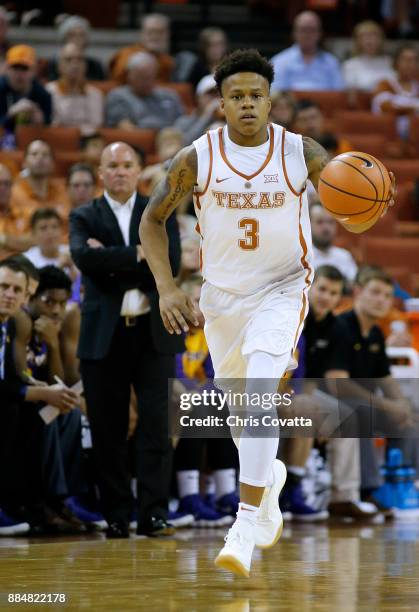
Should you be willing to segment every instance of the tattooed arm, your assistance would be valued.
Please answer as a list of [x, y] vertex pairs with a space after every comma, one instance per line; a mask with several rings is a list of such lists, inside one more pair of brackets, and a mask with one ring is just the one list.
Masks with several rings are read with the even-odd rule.
[[176, 286], [171, 269], [168, 252], [168, 238], [165, 226], [166, 220], [177, 207], [191, 196], [193, 188], [197, 180], [197, 157], [195, 147], [192, 145], [181, 150], [174, 158], [169, 168], [166, 176], [156, 187], [142, 216], [139, 230], [141, 243], [144, 250], [146, 260], [153, 274], [160, 297], [160, 310], [164, 325], [169, 333], [180, 333], [189, 329], [187, 320], [198, 326], [197, 314], [190, 298]]
[[329, 160], [329, 157], [325, 149], [318, 143], [310, 137], [303, 137], [303, 150], [307, 168], [308, 170], [308, 176], [315, 188], [317, 190], [320, 173], [327, 164]]

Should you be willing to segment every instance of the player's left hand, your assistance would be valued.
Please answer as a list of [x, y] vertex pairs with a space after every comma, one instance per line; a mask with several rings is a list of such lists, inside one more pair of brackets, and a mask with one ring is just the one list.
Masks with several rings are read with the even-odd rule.
[[395, 177], [394, 173], [393, 172], [389, 172], [389, 173], [391, 180], [389, 199], [388, 203], [383, 212], [380, 217], [383, 217], [387, 212], [388, 208], [392, 207], [396, 204], [395, 203], [397, 192]]

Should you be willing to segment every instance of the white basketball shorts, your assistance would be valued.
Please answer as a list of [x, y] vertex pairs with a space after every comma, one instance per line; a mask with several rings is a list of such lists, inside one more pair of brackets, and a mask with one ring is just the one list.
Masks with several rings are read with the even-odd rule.
[[200, 301], [200, 307], [205, 319], [205, 334], [214, 368], [214, 379], [246, 379], [247, 356], [255, 351], [262, 351], [275, 355], [289, 354], [290, 358], [286, 370], [291, 370], [298, 366], [293, 354], [303, 327], [303, 322], [308, 309], [307, 287], [303, 288], [300, 280], [292, 286], [286, 288], [283, 282], [272, 284], [252, 295], [238, 295], [221, 290], [207, 282], [203, 284]]

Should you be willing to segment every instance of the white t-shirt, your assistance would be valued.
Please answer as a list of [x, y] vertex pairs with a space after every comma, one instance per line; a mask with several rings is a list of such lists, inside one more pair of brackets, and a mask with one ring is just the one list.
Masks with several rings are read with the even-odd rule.
[[319, 249], [313, 245], [314, 268], [316, 269], [323, 265], [330, 265], [335, 267], [344, 275], [347, 280], [352, 281], [354, 280], [357, 273], [357, 265], [351, 253], [347, 250], [340, 247], [332, 246], [325, 251]]
[[[24, 253], [24, 256], [28, 258], [33, 264], [37, 268], [41, 268], [50, 265], [54, 266], [59, 267], [59, 257], [55, 258], [49, 258], [42, 254], [38, 246], [34, 246]], [[68, 253], [68, 247], [65, 245], [60, 245], [59, 250], [60, 254]]]
[[373, 91], [378, 83], [382, 80], [393, 78], [395, 73], [392, 66], [390, 57], [384, 55], [376, 57], [372, 57], [360, 55], [347, 60], [342, 65], [343, 76], [347, 87], [367, 91]]

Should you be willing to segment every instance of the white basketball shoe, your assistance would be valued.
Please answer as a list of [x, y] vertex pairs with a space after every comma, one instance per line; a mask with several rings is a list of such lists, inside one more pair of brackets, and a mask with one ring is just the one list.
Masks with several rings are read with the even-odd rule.
[[269, 548], [276, 544], [282, 534], [283, 524], [283, 519], [278, 500], [282, 489], [285, 483], [287, 475], [286, 467], [282, 461], [275, 459], [273, 466], [274, 481], [271, 487], [267, 487], [264, 493], [255, 527], [255, 543], [257, 547], [264, 549]]
[[224, 546], [214, 561], [216, 567], [229, 571], [240, 576], [249, 577], [252, 555], [255, 545], [255, 526], [250, 522], [237, 519], [228, 532], [226, 537]]

